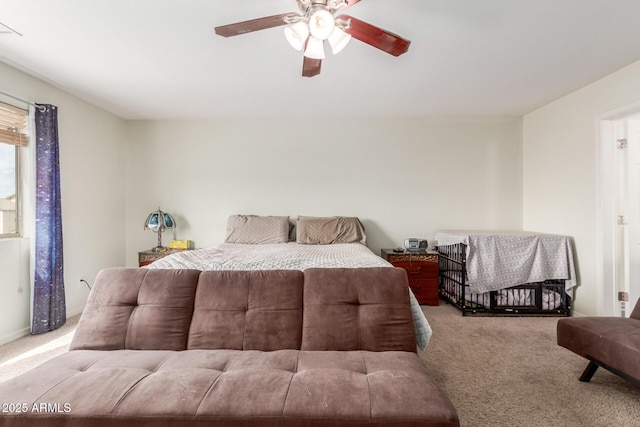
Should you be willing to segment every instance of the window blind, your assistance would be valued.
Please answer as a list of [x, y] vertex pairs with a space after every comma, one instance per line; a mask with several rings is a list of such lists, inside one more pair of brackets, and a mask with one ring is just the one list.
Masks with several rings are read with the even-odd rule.
[[0, 143], [5, 143], [21, 147], [26, 147], [28, 143], [27, 131], [28, 115], [28, 111], [23, 109], [6, 104], [0, 102]]

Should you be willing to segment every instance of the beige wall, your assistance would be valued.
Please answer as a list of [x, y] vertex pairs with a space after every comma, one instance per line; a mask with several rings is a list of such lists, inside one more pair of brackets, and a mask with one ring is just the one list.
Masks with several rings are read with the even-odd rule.
[[[400, 245], [405, 237], [431, 238], [436, 231], [445, 228], [521, 228], [521, 121], [516, 118], [473, 119], [433, 119], [417, 118], [391, 119], [323, 120], [320, 125], [310, 120], [263, 120], [126, 122], [6, 65], [0, 64], [0, 89], [25, 99], [59, 106], [66, 297], [70, 316], [82, 310], [89, 290], [77, 284], [81, 277], [91, 282], [100, 268], [136, 264], [136, 252], [154, 246], [155, 235], [141, 228], [147, 213], [159, 206], [176, 215], [179, 227], [174, 237], [195, 240], [199, 248], [223, 241], [227, 215], [238, 213], [289, 215], [354, 215], [363, 218], [372, 250]], [[0, 268], [3, 272], [0, 288], [0, 342], [25, 334], [29, 326], [29, 229], [24, 239], [0, 240]]]
[[[124, 228], [124, 151], [126, 136], [126, 122], [43, 82], [0, 62], [0, 90], [17, 97], [37, 102], [58, 105], [63, 223], [65, 282], [68, 315], [79, 314], [83, 308], [89, 291], [86, 287], [78, 285], [79, 279], [83, 278], [91, 283], [100, 268], [124, 264], [125, 243]], [[30, 325], [30, 290], [29, 253], [31, 230], [26, 223], [25, 238], [0, 240], [0, 338], [0, 342], [4, 342], [28, 332]]]
[[629, 66], [533, 112], [523, 117], [523, 223], [525, 229], [539, 231], [565, 234], [574, 237], [581, 281], [575, 300], [575, 309], [578, 314], [593, 315], [610, 313], [600, 313], [599, 304], [603, 291], [598, 283], [598, 270], [603, 261], [600, 252], [598, 237], [598, 209], [597, 142], [597, 123], [602, 115], [640, 100], [640, 61]]
[[[154, 247], [156, 235], [143, 229], [143, 222], [149, 212], [159, 207], [174, 214], [179, 225], [175, 237], [194, 240], [199, 248], [223, 242], [227, 217], [232, 214], [358, 216], [363, 220], [369, 237], [369, 247], [378, 254], [381, 247], [397, 247], [408, 237], [432, 238], [437, 230], [449, 228], [521, 228], [522, 211], [521, 150], [521, 121], [513, 118], [469, 119], [387, 118], [383, 119], [313, 120], [142, 121], [130, 123], [130, 143], [127, 153], [127, 265], [135, 265], [137, 251]], [[167, 233], [165, 244], [173, 237]]]
[[[194, 239], [199, 248], [223, 241], [226, 217], [235, 213], [286, 215], [357, 215], [365, 221], [372, 250], [400, 245], [404, 237], [432, 238], [436, 231], [449, 228], [524, 229], [566, 234], [574, 237], [582, 283], [575, 302], [578, 313], [595, 314], [598, 306], [596, 231], [596, 119], [605, 113], [640, 100], [640, 61], [525, 116], [522, 122], [518, 118], [456, 119], [396, 118], [312, 121], [308, 120], [246, 120], [148, 121], [126, 122], [8, 66], [0, 64], [1, 89], [20, 97], [59, 105], [67, 297], [70, 314], [81, 311], [88, 291], [76, 285], [80, 277], [91, 281], [100, 268], [119, 265], [136, 265], [136, 252], [154, 246], [155, 235], [141, 228], [147, 213], [159, 206], [176, 215], [179, 225], [177, 232], [164, 238]], [[0, 269], [4, 272], [0, 289], [0, 340], [12, 337], [29, 326], [28, 239], [0, 240]]]

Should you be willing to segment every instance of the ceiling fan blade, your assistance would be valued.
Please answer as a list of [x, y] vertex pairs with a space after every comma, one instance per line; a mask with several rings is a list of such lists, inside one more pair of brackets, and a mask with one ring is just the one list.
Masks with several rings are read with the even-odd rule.
[[225, 37], [229, 37], [262, 30], [284, 25], [288, 24], [285, 18], [291, 17], [291, 18], [299, 16], [297, 13], [285, 13], [283, 14], [276, 15], [250, 20], [244, 21], [223, 26], [215, 27], [215, 34]]
[[336, 18], [346, 21], [350, 21], [350, 27], [345, 31], [353, 37], [361, 41], [386, 52], [394, 56], [399, 56], [407, 52], [409, 48], [410, 41], [390, 32], [347, 15], [341, 15]]
[[313, 77], [320, 74], [321, 70], [322, 60], [320, 59], [315, 59], [309, 58], [305, 56], [304, 58], [302, 76], [307, 77]]

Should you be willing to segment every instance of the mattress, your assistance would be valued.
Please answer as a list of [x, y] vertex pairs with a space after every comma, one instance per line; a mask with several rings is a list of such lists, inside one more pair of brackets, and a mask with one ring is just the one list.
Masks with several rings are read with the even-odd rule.
[[[375, 267], [393, 267], [390, 263], [374, 254], [367, 246], [357, 243], [322, 245], [308, 245], [291, 242], [275, 244], [246, 244], [224, 243], [214, 247], [185, 251], [169, 255], [145, 267], [150, 268], [213, 270], [271, 270], [278, 269], [303, 270], [310, 268], [352, 268]], [[432, 330], [417, 300], [410, 289], [410, 297], [418, 347], [424, 351], [432, 334]]]

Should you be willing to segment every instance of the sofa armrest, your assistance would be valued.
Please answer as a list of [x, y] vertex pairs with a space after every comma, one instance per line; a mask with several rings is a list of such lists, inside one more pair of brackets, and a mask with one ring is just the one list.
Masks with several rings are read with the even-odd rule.
[[640, 300], [639, 298], [635, 305], [635, 307], [630, 316], [630, 318], [636, 319], [640, 320]]

